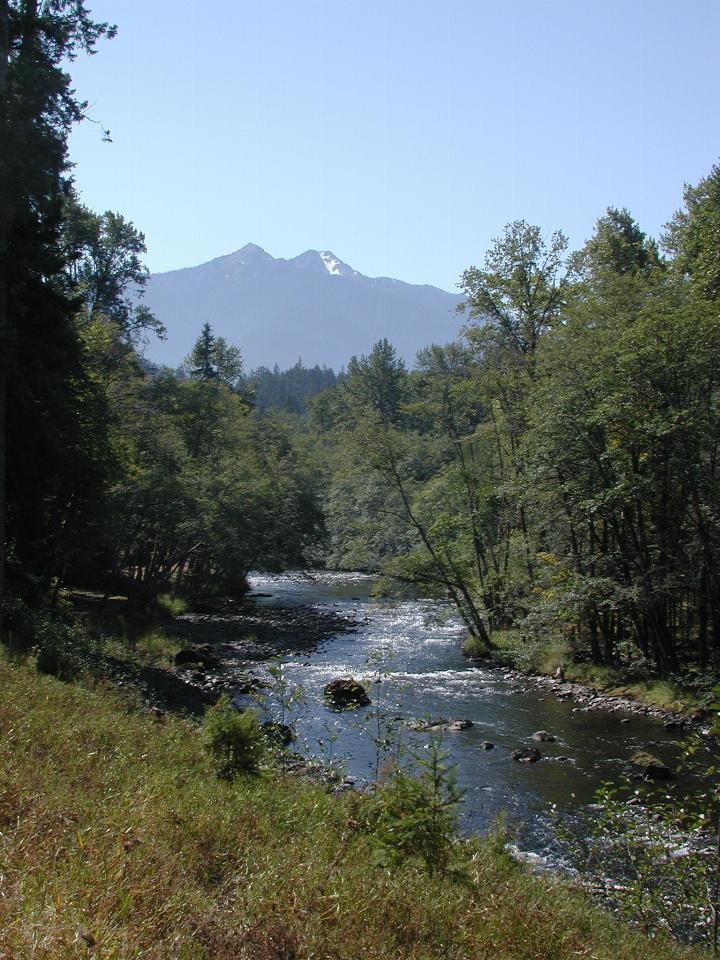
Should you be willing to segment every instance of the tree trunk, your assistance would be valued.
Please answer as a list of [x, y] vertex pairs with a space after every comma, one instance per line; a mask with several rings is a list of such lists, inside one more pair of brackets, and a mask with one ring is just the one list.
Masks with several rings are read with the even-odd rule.
[[4, 144], [0, 152], [0, 637], [3, 630], [3, 606], [5, 587], [6, 525], [7, 390], [9, 359], [9, 334], [7, 285], [8, 251], [10, 221], [8, 172], [8, 146], [9, 140], [8, 95], [9, 43], [9, 15], [8, 0], [0, 0], [0, 143]]

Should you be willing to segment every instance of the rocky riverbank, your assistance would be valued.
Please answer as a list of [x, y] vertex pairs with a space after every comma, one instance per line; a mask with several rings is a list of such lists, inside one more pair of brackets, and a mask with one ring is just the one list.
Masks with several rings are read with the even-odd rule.
[[[550, 676], [519, 671], [505, 666], [496, 666], [495, 669], [516, 686], [541, 690], [561, 701], [573, 701], [576, 705], [576, 710], [582, 712], [600, 710], [608, 712], [652, 717], [662, 721], [666, 729], [682, 732], [697, 728], [706, 719], [704, 711], [698, 710], [689, 715], [682, 714], [657, 706], [649, 705], [627, 697], [613, 695], [584, 684], [566, 681], [563, 676]], [[483, 661], [483, 666], [492, 667], [492, 662]], [[631, 717], [627, 716], [620, 722], [631, 722]]]
[[173, 668], [144, 664], [94, 651], [83, 653], [83, 667], [96, 676], [135, 693], [149, 706], [161, 711], [200, 714], [223, 695], [233, 696], [249, 692], [263, 684], [263, 674], [258, 665], [271, 659], [295, 656], [307, 656], [332, 637], [354, 632], [361, 620], [308, 606], [268, 606], [257, 604], [251, 599], [222, 598], [198, 603], [192, 611], [173, 618], [163, 626], [164, 634], [181, 645]]
[[224, 598], [198, 604], [194, 610], [175, 618], [166, 632], [186, 645], [176, 658], [176, 672], [189, 689], [196, 692], [203, 703], [212, 702], [224, 693], [231, 696], [249, 692], [263, 683], [262, 675], [255, 669], [260, 663], [280, 657], [308, 655], [334, 636], [355, 632], [360, 621], [348, 616], [304, 606], [265, 606], [246, 601]]

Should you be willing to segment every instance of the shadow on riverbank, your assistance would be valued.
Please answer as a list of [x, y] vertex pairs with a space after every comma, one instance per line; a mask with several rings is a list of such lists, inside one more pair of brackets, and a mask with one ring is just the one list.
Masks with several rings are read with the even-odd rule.
[[[149, 706], [159, 710], [199, 715], [222, 695], [246, 692], [258, 680], [252, 669], [260, 663], [276, 658], [310, 654], [330, 638], [354, 632], [359, 624], [356, 619], [329, 611], [320, 611], [308, 606], [263, 606], [246, 599], [219, 598], [199, 603], [193, 611], [163, 621], [162, 630], [181, 662], [173, 666], [143, 663], [137, 655], [135, 641], [129, 636], [82, 651], [81, 668], [97, 678], [134, 691]], [[97, 629], [104, 627], [99, 603], [85, 595], [78, 605], [88, 622]], [[203, 654], [193, 661], [192, 651], [203, 649]]]

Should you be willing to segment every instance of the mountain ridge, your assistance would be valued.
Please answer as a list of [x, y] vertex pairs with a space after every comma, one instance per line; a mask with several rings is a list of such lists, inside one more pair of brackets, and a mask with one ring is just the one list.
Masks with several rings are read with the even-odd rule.
[[148, 360], [173, 366], [179, 365], [191, 348], [204, 321], [211, 324], [215, 332], [241, 348], [247, 367], [292, 365], [300, 356], [312, 365], [318, 363], [340, 369], [354, 355], [369, 352], [375, 342], [386, 336], [406, 361], [412, 364], [416, 351], [431, 342], [446, 342], [457, 334], [456, 309], [461, 297], [428, 284], [411, 284], [389, 277], [367, 277], [328, 250], [307, 249], [293, 258], [275, 258], [259, 245], [248, 243], [238, 249], [194, 266], [151, 274], [146, 287], [144, 302], [167, 328], [168, 338], [147, 349]]

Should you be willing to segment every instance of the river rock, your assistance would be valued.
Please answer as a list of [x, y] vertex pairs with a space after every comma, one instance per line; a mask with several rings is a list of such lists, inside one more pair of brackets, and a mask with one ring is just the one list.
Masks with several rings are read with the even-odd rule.
[[247, 671], [243, 671], [238, 674], [233, 684], [233, 690], [235, 694], [241, 696], [250, 694], [262, 689], [270, 688], [272, 685], [269, 681]]
[[272, 744], [279, 746], [288, 746], [294, 741], [295, 737], [294, 732], [290, 726], [286, 724], [274, 721], [265, 721], [262, 725], [265, 733]]
[[551, 743], [556, 741], [557, 737], [545, 730], [541, 730], [534, 733], [532, 739], [542, 742], [546, 742]]
[[468, 719], [441, 719], [437, 720], [413, 720], [408, 723], [409, 728], [418, 732], [455, 732], [464, 730], [473, 726], [473, 722]]
[[512, 759], [518, 762], [533, 763], [539, 761], [541, 758], [541, 753], [536, 747], [523, 747], [512, 752]]
[[487, 751], [491, 750], [495, 748], [495, 744], [489, 741], [483, 741], [480, 745], [481, 749]]
[[188, 664], [200, 664], [204, 667], [209, 668], [213, 668], [219, 665], [219, 660], [214, 654], [209, 644], [202, 644], [194, 646], [187, 647], [180, 650], [175, 656], [174, 661], [177, 666], [182, 666]]
[[328, 704], [335, 709], [350, 709], [369, 704], [371, 701], [364, 686], [358, 681], [350, 677], [344, 677], [333, 680], [324, 687], [324, 696]]
[[684, 729], [685, 725], [683, 721], [678, 719], [669, 719], [664, 722], [663, 726], [666, 731], [671, 731], [680, 730]]
[[646, 751], [638, 751], [630, 757], [630, 764], [633, 771], [637, 774], [648, 779], [659, 780], [674, 780], [675, 776], [672, 770], [659, 759]]

